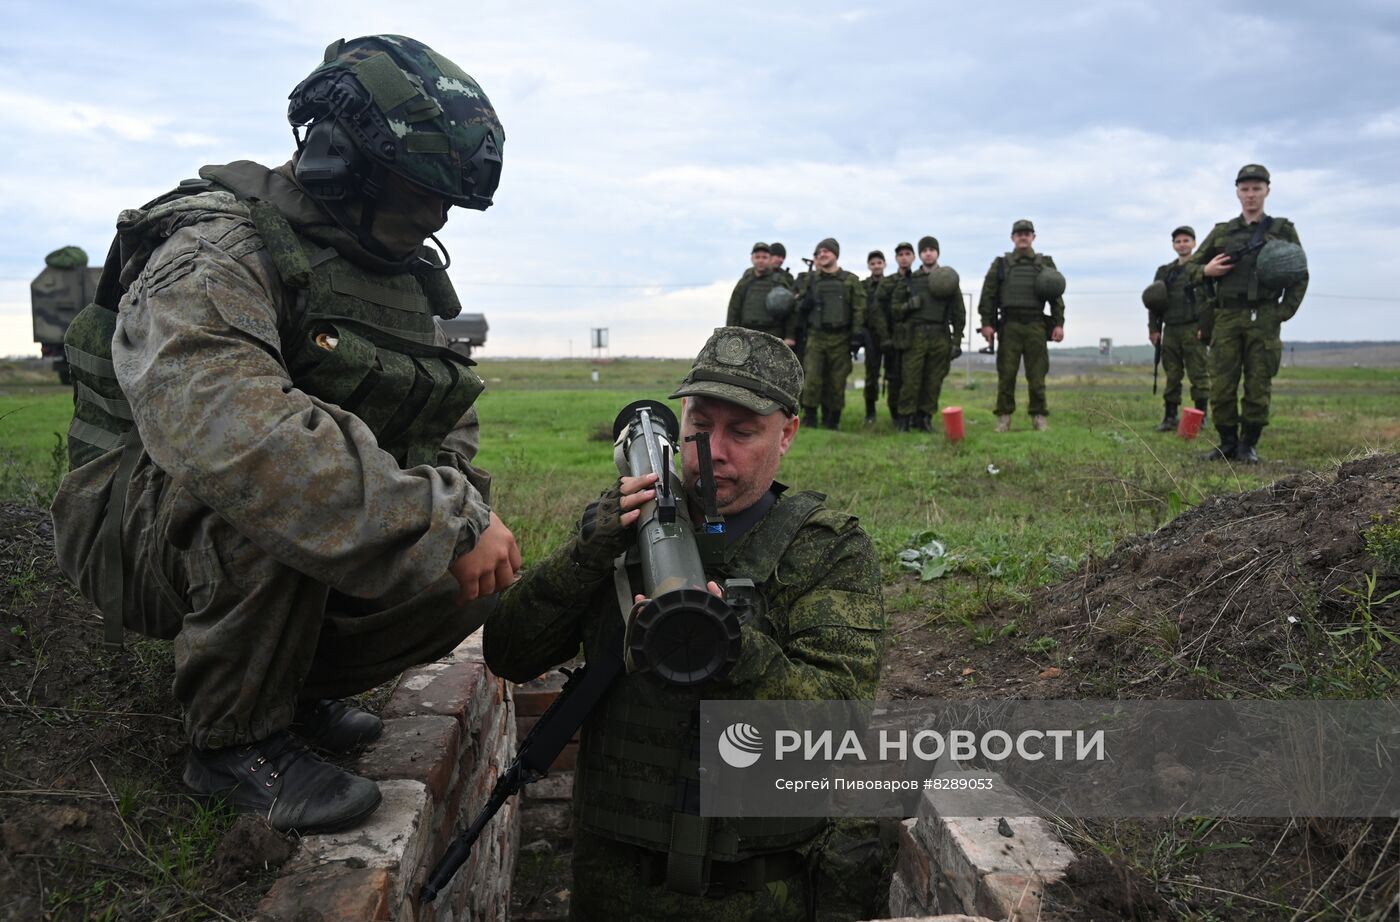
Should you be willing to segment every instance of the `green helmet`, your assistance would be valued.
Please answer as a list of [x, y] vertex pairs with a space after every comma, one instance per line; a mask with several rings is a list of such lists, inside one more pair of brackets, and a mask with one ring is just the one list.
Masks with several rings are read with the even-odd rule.
[[1169, 305], [1169, 293], [1166, 283], [1161, 280], [1156, 280], [1147, 286], [1142, 293], [1142, 302], [1147, 309], [1154, 311], [1164, 310]]
[[480, 210], [489, 207], [499, 181], [504, 132], [493, 108], [477, 83], [453, 62], [413, 39], [396, 35], [376, 35], [331, 43], [321, 64], [291, 92], [288, 118], [294, 130], [307, 126], [306, 137], [298, 136], [297, 179], [313, 196], [330, 202], [353, 198], [377, 199], [388, 171], [459, 206]]
[[776, 319], [786, 318], [789, 314], [795, 301], [795, 297], [792, 291], [781, 285], [777, 285], [768, 292], [765, 301], [766, 308], [770, 316]]
[[940, 266], [931, 271], [928, 275], [928, 289], [935, 298], [947, 298], [959, 293], [960, 281], [958, 273], [953, 269], [949, 267]]
[[1049, 301], [1062, 296], [1066, 288], [1066, 281], [1064, 277], [1057, 269], [1046, 266], [1036, 276], [1033, 285], [1034, 294], [1045, 301]]
[[1280, 239], [1271, 239], [1264, 244], [1256, 259], [1256, 274], [1260, 285], [1268, 289], [1285, 289], [1297, 284], [1309, 276], [1305, 252], [1300, 245]]

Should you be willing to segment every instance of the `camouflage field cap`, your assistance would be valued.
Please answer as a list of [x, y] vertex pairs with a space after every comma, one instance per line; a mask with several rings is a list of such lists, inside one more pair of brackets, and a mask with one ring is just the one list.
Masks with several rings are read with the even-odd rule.
[[1270, 183], [1270, 173], [1263, 165], [1257, 164], [1247, 164], [1240, 169], [1237, 175], [1236, 184], [1243, 181], [1254, 180]]
[[918, 244], [920, 253], [926, 249], [932, 249], [941, 252], [941, 248], [936, 237], [928, 235], [921, 237]]
[[1033, 223], [1028, 219], [1020, 219], [1013, 222], [1012, 233], [1023, 232], [1029, 232], [1034, 233], [1035, 229]]
[[499, 180], [504, 133], [497, 114], [478, 84], [456, 64], [416, 40], [398, 35], [375, 35], [333, 42], [326, 50], [323, 62], [291, 92], [288, 118], [295, 129], [331, 117], [348, 133], [357, 151], [385, 168], [459, 206], [482, 210], [489, 206]]
[[778, 242], [775, 242], [769, 245], [769, 251], [771, 255], [785, 257], [786, 255], [786, 250], [784, 245]]
[[896, 254], [903, 250], [912, 253], [914, 252], [914, 248], [912, 244], [906, 241], [907, 242], [901, 242], [896, 245], [895, 250]]
[[743, 406], [761, 415], [768, 415], [780, 409], [791, 415], [797, 414], [799, 396], [803, 386], [803, 371], [793, 351], [780, 339], [769, 334], [740, 327], [720, 327], [708, 339], [681, 385], [670, 397], [702, 396], [724, 400]]
[[883, 261], [887, 260], [882, 250], [876, 249], [869, 252], [867, 256], [867, 262], [877, 258]]
[[835, 256], [839, 257], [840, 253], [840, 246], [838, 241], [834, 237], [823, 238], [823, 239], [817, 243], [814, 249], [814, 254], [821, 249], [829, 249]]
[[1197, 236], [1194, 228], [1188, 225], [1183, 225], [1174, 229], [1171, 234], [1172, 239], [1184, 234], [1195, 240]]
[[769, 244], [761, 241], [753, 244], [751, 249], [751, 253], [763, 252], [766, 253], [770, 252]]

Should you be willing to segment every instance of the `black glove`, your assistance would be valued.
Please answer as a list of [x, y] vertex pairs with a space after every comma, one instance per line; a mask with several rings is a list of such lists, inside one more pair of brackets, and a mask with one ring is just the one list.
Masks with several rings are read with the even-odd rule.
[[622, 497], [620, 480], [585, 508], [579, 527], [576, 558], [581, 565], [596, 568], [610, 568], [613, 560], [626, 551], [630, 540], [629, 530], [622, 525], [620, 503]]
[[962, 339], [960, 335], [950, 335], [951, 347], [951, 352], [950, 361], [959, 358], [962, 354], [961, 343]]

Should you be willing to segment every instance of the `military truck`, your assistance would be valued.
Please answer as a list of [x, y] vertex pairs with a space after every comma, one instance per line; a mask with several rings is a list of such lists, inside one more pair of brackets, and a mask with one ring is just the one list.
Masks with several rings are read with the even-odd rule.
[[439, 319], [438, 321], [453, 350], [470, 357], [473, 349], [484, 345], [487, 337], [488, 324], [483, 313], [462, 313], [455, 318], [448, 320]]
[[93, 298], [101, 271], [101, 267], [88, 267], [88, 255], [78, 246], [67, 246], [49, 253], [45, 258], [45, 268], [31, 283], [31, 295], [34, 341], [40, 345], [42, 356], [53, 360], [53, 366], [63, 384], [71, 383], [68, 366], [63, 349], [63, 338], [69, 323]]

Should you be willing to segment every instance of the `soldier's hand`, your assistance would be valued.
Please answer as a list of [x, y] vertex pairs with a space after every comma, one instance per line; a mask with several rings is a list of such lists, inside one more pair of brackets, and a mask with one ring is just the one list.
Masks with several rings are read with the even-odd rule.
[[638, 477], [630, 476], [620, 478], [614, 485], [586, 507], [580, 522], [578, 537], [578, 552], [581, 562], [599, 566], [605, 565], [625, 551], [629, 540], [627, 529], [640, 517], [640, 507], [655, 497], [656, 474], [652, 473]]
[[1150, 342], [1154, 347], [1160, 344], [1161, 340], [1161, 332], [1156, 332], [1154, 333], [1150, 333]]
[[1054, 342], [1058, 343], [1063, 341], [1064, 337], [1064, 330], [1063, 326], [1057, 326], [1052, 329], [1050, 338]]
[[993, 343], [995, 332], [995, 328], [991, 326], [983, 326], [980, 332], [984, 339], [989, 345]]
[[471, 551], [456, 558], [448, 568], [458, 583], [460, 591], [456, 601], [459, 605], [503, 590], [513, 582], [522, 562], [521, 553], [513, 534], [493, 511], [490, 515], [490, 524], [480, 535], [476, 544]]
[[795, 347], [796, 343], [795, 339], [788, 338], [784, 338], [783, 341], [789, 348]]
[[1227, 254], [1221, 253], [1212, 258], [1203, 269], [1203, 273], [1208, 277], [1217, 278], [1225, 275], [1234, 268], [1233, 262]]

